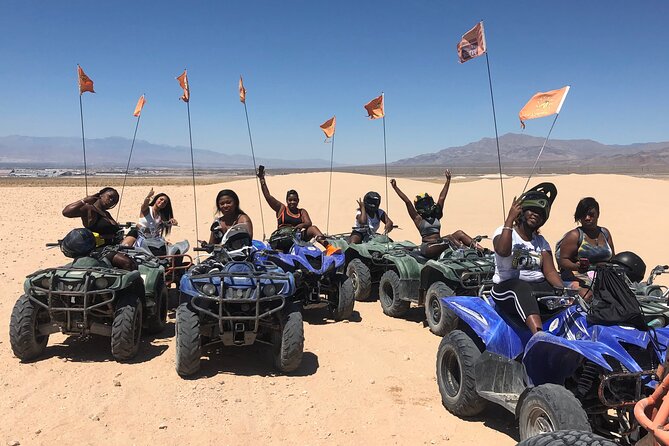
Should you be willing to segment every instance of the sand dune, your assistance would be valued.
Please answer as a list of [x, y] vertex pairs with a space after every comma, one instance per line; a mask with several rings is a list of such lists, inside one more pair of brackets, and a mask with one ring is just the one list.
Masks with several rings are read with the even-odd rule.
[[[274, 370], [258, 348], [225, 350], [204, 361], [202, 377], [195, 380], [181, 380], [174, 371], [174, 328], [171, 322], [162, 339], [145, 340], [139, 358], [129, 365], [112, 362], [107, 339], [84, 341], [53, 334], [43, 360], [24, 365], [11, 355], [7, 326], [13, 304], [22, 291], [23, 277], [39, 268], [66, 263], [59, 250], [45, 250], [44, 243], [57, 240], [79, 222], [61, 217], [63, 206], [83, 196], [83, 188], [61, 187], [46, 188], [2, 187], [0, 253], [6, 260], [0, 267], [4, 284], [0, 297], [0, 313], [5, 329], [0, 330], [0, 414], [0, 441], [27, 444], [248, 444], [252, 442], [318, 444], [482, 444], [513, 445], [516, 434], [513, 417], [501, 409], [490, 409], [478, 420], [462, 420], [449, 414], [441, 404], [435, 380], [435, 355], [439, 340], [422, 325], [422, 309], [413, 309], [407, 319], [392, 319], [383, 315], [378, 302], [355, 303], [359, 318], [349, 323], [332, 323], [323, 319], [325, 311], [306, 315], [305, 361], [296, 376], [274, 376]], [[578, 199], [592, 194], [602, 206], [601, 224], [611, 229], [617, 251], [633, 250], [642, 256], [649, 267], [669, 261], [664, 249], [669, 241], [664, 220], [669, 212], [661, 203], [669, 191], [668, 181], [610, 175], [570, 175], [550, 177], [560, 190], [550, 218], [542, 232], [553, 245], [562, 234], [574, 226], [572, 215]], [[503, 221], [498, 180], [493, 178], [452, 184], [442, 223], [447, 231], [463, 229], [470, 234], [491, 234]], [[400, 227], [391, 236], [417, 242], [419, 237], [398, 197], [390, 190], [390, 203], [386, 204], [386, 182], [380, 177], [352, 174], [334, 174], [329, 233], [346, 232], [352, 227], [357, 198], [369, 190], [379, 191], [392, 218]], [[283, 200], [286, 190], [294, 187], [300, 193], [301, 203], [322, 230], [327, 231], [328, 173], [309, 173], [267, 178], [271, 192]], [[263, 234], [255, 180], [250, 179], [198, 187], [198, 238], [205, 239], [214, 213], [214, 200], [217, 190], [230, 187], [240, 195], [242, 207], [254, 221], [257, 239]], [[174, 229], [171, 239], [196, 239], [192, 187], [182, 185], [159, 188], [170, 195], [180, 227]], [[148, 187], [132, 187], [126, 190], [119, 220], [134, 220]], [[399, 186], [410, 196], [424, 192], [438, 195], [440, 184], [398, 178]], [[507, 203], [522, 190], [524, 179], [511, 177], [504, 182]], [[266, 236], [275, 226], [275, 216], [263, 201]]]

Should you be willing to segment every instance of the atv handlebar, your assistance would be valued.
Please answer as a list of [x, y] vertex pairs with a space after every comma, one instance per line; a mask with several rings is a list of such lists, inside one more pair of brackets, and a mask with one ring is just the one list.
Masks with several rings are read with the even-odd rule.
[[57, 242], [46, 243], [46, 247], [55, 247], [60, 246], [60, 242], [61, 241]]

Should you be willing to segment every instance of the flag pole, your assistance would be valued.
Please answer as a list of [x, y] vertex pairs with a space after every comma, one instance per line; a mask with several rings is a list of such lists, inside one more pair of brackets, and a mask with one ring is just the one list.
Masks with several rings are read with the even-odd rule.
[[503, 214], [503, 221], [506, 217], [505, 206], [505, 201], [503, 185], [502, 169], [501, 160], [501, 156], [499, 142], [498, 129], [496, 119], [496, 115], [494, 99], [492, 83], [491, 78], [491, 72], [489, 62], [488, 52], [486, 49], [485, 55], [489, 82], [489, 86], [491, 99], [492, 109], [497, 151], [499, 172], [500, 185], [502, 206]]
[[385, 183], [386, 209], [386, 213], [389, 214], [389, 206], [388, 183], [388, 178], [387, 155], [386, 131], [385, 114], [385, 96], [383, 91], [382, 93], [382, 101], [384, 108], [383, 119], [382, 117], [383, 125], [383, 130], [384, 152], [384, 161]]
[[327, 217], [326, 234], [329, 234], [329, 220], [330, 216], [331, 196], [331, 191], [333, 171], [333, 164], [334, 146], [334, 142], [335, 134], [333, 133], [331, 140], [331, 161], [330, 168], [329, 189], [328, 200]]
[[542, 154], [555, 124], [560, 113], [556, 113], [556, 115], [551, 126], [542, 146], [538, 155], [530, 172], [530, 174], [527, 180], [523, 189], [522, 193], [524, 193], [527, 187], [536, 167], [538, 163], [539, 159]]
[[246, 102], [245, 103], [245, 99], [243, 102], [248, 132], [253, 162], [254, 170], [254, 176], [256, 177], [256, 181], [258, 194], [259, 205], [261, 220], [263, 231], [263, 240], [266, 240], [266, 236], [265, 229], [263, 212], [262, 207], [260, 184], [259, 179], [256, 174], [257, 171], [256, 160], [254, 152], [254, 148], [252, 140], [252, 136], [250, 126]]
[[116, 219], [118, 221], [124, 190], [127, 178], [132, 155], [137, 133], [140, 120], [141, 116], [141, 112], [137, 119], [136, 124], [131, 145], [129, 156], [127, 163], [123, 181], [118, 204]]
[[190, 112], [189, 101], [186, 101], [187, 106], [188, 124], [189, 133], [190, 151], [191, 159], [192, 175], [193, 195], [194, 199], [195, 221], [196, 243], [199, 243], [198, 222], [197, 202], [196, 195], [195, 171], [194, 164], [193, 146], [192, 139], [191, 121]]
[[84, 165], [85, 187], [85, 193], [87, 197], [88, 195], [87, 169], [86, 151], [85, 144], [84, 122], [83, 115], [82, 95], [80, 91], [80, 96], [79, 100], [80, 108], [81, 128], [82, 134], [83, 158]]

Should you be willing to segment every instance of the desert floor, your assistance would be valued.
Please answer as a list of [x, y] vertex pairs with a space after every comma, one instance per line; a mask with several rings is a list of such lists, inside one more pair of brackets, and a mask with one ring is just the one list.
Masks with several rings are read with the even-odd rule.
[[[32, 187], [2, 186], [0, 253], [5, 260], [0, 267], [0, 320], [5, 328], [0, 331], [0, 439], [3, 443], [38, 444], [283, 444], [476, 444], [515, 445], [518, 436], [513, 415], [493, 405], [475, 420], [462, 420], [445, 411], [441, 403], [435, 378], [435, 358], [439, 340], [423, 325], [423, 308], [413, 308], [406, 319], [392, 319], [382, 314], [379, 302], [356, 303], [353, 321], [336, 323], [326, 319], [325, 309], [305, 314], [305, 353], [302, 367], [292, 376], [276, 375], [262, 347], [227, 349], [204, 358], [202, 372], [195, 380], [180, 379], [174, 369], [174, 315], [161, 337], [144, 339], [139, 356], [132, 363], [118, 364], [111, 359], [108, 338], [84, 340], [52, 334], [43, 359], [23, 365], [11, 353], [8, 336], [9, 317], [26, 275], [42, 267], [55, 266], [67, 262], [58, 249], [45, 250], [44, 243], [55, 241], [81, 223], [61, 216], [62, 207], [85, 196], [82, 187]], [[633, 250], [644, 258], [649, 268], [668, 261], [669, 233], [666, 229], [668, 180], [610, 175], [567, 175], [533, 179], [530, 185], [551, 180], [560, 190], [549, 220], [541, 232], [553, 244], [574, 225], [572, 216], [578, 199], [592, 194], [601, 204], [600, 224], [611, 230], [617, 251]], [[382, 193], [385, 208], [399, 227], [390, 235], [395, 239], [419, 240], [405, 208], [389, 186], [390, 204], [386, 204], [386, 187], [383, 177], [334, 173], [329, 228], [327, 218], [329, 173], [268, 176], [268, 185], [277, 198], [283, 199], [287, 189], [296, 188], [315, 225], [334, 234], [351, 230], [358, 198], [371, 189]], [[491, 234], [503, 221], [498, 179], [488, 178], [473, 181], [455, 178], [445, 205], [444, 231], [463, 229], [470, 234]], [[255, 226], [255, 239], [270, 233], [277, 220], [263, 200], [264, 232], [254, 178], [197, 186], [199, 239], [206, 239], [215, 208], [214, 199], [218, 189], [232, 188], [240, 195], [242, 208], [251, 216]], [[157, 187], [155, 191], [170, 194], [179, 224], [170, 239], [196, 241], [192, 187], [182, 184]], [[135, 220], [148, 186], [126, 187], [118, 221]], [[397, 180], [408, 197], [425, 191], [437, 196], [441, 186], [433, 181]], [[504, 182], [507, 205], [523, 189], [524, 178], [508, 178]]]

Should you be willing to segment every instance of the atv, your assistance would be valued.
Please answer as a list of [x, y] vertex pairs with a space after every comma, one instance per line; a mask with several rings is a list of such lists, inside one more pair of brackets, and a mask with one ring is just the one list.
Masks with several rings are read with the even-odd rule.
[[199, 372], [202, 349], [219, 344], [226, 346], [245, 346], [260, 342], [271, 346], [275, 366], [282, 372], [291, 372], [298, 368], [302, 360], [304, 339], [303, 322], [299, 307], [291, 300], [295, 292], [295, 282], [292, 274], [263, 259], [251, 240], [245, 225], [235, 225], [226, 232], [221, 245], [204, 244], [194, 250], [210, 252], [211, 256], [199, 264], [194, 266], [182, 277], [180, 286], [182, 301], [176, 312], [176, 371], [182, 378]]
[[[21, 361], [30, 361], [39, 357], [47, 346], [49, 335], [56, 332], [83, 337], [98, 335], [111, 337], [111, 355], [118, 361], [125, 361], [134, 357], [138, 352], [142, 330], [154, 333], [161, 332], [165, 325], [167, 293], [163, 282], [164, 270], [153, 256], [143, 254], [137, 259], [139, 264], [138, 270], [128, 271], [112, 267], [106, 256], [107, 249], [119, 249], [111, 247], [95, 249], [94, 237], [90, 231], [83, 229], [74, 229], [64, 240], [81, 237], [92, 243], [73, 257], [73, 261], [63, 266], [43, 269], [28, 275], [24, 283], [24, 294], [15, 302], [10, 321], [10, 341], [13, 352]], [[62, 241], [47, 246], [60, 246]]]
[[443, 338], [438, 349], [436, 366], [438, 386], [444, 406], [455, 415], [469, 417], [480, 414], [488, 401], [498, 404], [515, 414], [519, 421], [521, 440], [543, 433], [567, 429], [594, 432], [608, 438], [617, 438], [624, 444], [632, 444], [642, 435], [632, 413], [633, 405], [650, 392], [650, 386], [655, 378], [655, 368], [665, 360], [669, 328], [663, 328], [648, 332], [622, 326], [589, 325], [586, 319], [586, 303], [579, 298], [576, 290], [561, 290], [553, 295], [537, 295], [544, 329], [533, 336], [523, 322], [501, 312], [486, 292], [481, 297], [463, 296], [444, 298], [441, 302], [459, 318], [458, 329], [452, 331]]
[[301, 240], [299, 233], [292, 228], [282, 228], [272, 235], [269, 246], [265, 245], [262, 255], [264, 260], [275, 264], [285, 271], [293, 273], [297, 290], [293, 297], [294, 302], [305, 308], [326, 304], [330, 314], [335, 321], [339, 321], [350, 318], [353, 312], [355, 302], [352, 281], [344, 273], [345, 255], [339, 250], [331, 255], [327, 255], [312, 243]]
[[355, 301], [367, 301], [377, 295], [380, 278], [387, 270], [393, 267], [393, 262], [385, 258], [385, 254], [394, 253], [401, 255], [407, 252], [417, 252], [418, 248], [414, 243], [407, 241], [395, 242], [386, 235], [374, 233], [368, 228], [352, 228], [360, 232], [367, 230], [362, 244], [348, 244], [349, 234], [339, 234], [328, 237], [328, 242], [344, 252], [346, 264], [346, 274], [351, 279], [354, 291]]

